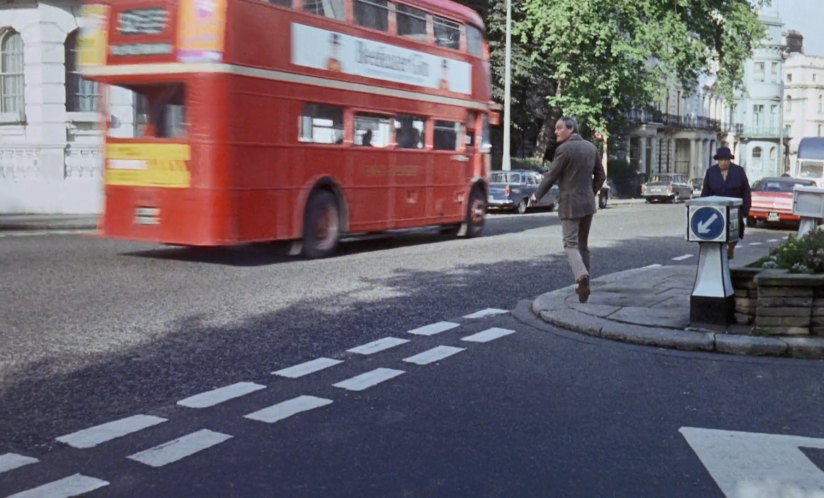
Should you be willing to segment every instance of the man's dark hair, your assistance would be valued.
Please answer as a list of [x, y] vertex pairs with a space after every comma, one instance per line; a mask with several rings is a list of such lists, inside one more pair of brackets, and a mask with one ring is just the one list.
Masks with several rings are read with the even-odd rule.
[[578, 124], [576, 119], [572, 117], [568, 116], [564, 116], [559, 119], [564, 122], [565, 126], [569, 129], [571, 129], [574, 133], [578, 133]]

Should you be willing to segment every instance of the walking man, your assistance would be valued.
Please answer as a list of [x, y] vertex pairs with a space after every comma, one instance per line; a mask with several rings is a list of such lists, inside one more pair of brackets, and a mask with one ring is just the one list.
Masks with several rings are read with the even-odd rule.
[[559, 186], [558, 213], [562, 223], [563, 245], [577, 284], [576, 292], [581, 303], [587, 302], [590, 292], [590, 252], [588, 248], [588, 238], [594, 213], [596, 212], [596, 195], [607, 178], [597, 150], [593, 144], [583, 139], [579, 134], [576, 120], [571, 117], [562, 117], [555, 124], [555, 135], [559, 145], [555, 152], [552, 169], [544, 177], [538, 189], [529, 201], [532, 203], [543, 197], [556, 182]]

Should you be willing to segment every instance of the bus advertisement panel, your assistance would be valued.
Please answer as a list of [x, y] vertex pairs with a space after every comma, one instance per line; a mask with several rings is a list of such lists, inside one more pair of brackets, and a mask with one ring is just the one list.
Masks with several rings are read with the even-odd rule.
[[301, 240], [304, 254], [315, 258], [333, 253], [341, 237], [434, 225], [470, 236], [480, 235], [484, 223], [489, 163], [489, 121], [493, 118], [488, 56], [483, 24], [475, 11], [449, 0], [416, 0], [405, 3], [382, 0], [119, 0], [87, 2], [79, 62], [84, 75], [111, 87], [103, 107], [107, 116], [105, 206], [101, 224], [104, 236], [173, 244], [209, 246], [273, 240]]

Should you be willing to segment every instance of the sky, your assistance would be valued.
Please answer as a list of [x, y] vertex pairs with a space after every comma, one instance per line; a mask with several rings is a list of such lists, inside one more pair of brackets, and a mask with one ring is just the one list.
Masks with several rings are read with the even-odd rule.
[[801, 32], [804, 37], [803, 44], [804, 54], [809, 55], [824, 56], [824, 8], [824, 0], [773, 0], [770, 9], [775, 9], [784, 23], [784, 31], [795, 30]]

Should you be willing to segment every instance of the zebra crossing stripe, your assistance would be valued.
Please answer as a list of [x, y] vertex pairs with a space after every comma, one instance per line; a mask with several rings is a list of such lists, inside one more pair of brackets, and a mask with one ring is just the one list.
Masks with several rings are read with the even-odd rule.
[[38, 462], [39, 460], [35, 458], [12, 453], [7, 453], [0, 456], [0, 473], [6, 472], [20, 467]]
[[265, 388], [266, 386], [250, 382], [241, 382], [195, 395], [184, 399], [177, 402], [178, 405], [193, 408], [204, 408], [213, 406], [224, 402]]
[[463, 318], [472, 319], [498, 315], [508, 313], [507, 310], [492, 308], [488, 308], [483, 310], [482, 310], [463, 316]]
[[286, 368], [271, 373], [271, 374], [289, 378], [298, 378], [330, 367], [341, 363], [344, 361], [322, 357]]
[[263, 409], [245, 415], [244, 418], [254, 420], [271, 424], [292, 416], [296, 414], [325, 406], [331, 404], [332, 400], [306, 395], [302, 395], [295, 398], [281, 402]]
[[348, 349], [347, 352], [355, 353], [365, 355], [369, 355], [404, 344], [410, 342], [408, 339], [404, 339], [392, 337], [387, 337], [363, 345]]
[[408, 333], [416, 335], [429, 336], [444, 332], [450, 330], [459, 326], [459, 324], [453, 322], [444, 321], [431, 324], [408, 331]]
[[460, 348], [448, 346], [439, 346], [434, 348], [404, 359], [402, 360], [405, 362], [421, 365], [425, 365], [436, 362], [463, 351], [465, 351], [465, 348]]
[[72, 497], [85, 494], [109, 485], [109, 482], [99, 479], [82, 475], [78, 473], [71, 476], [24, 491], [12, 495], [7, 498], [63, 498]]
[[361, 391], [405, 373], [404, 371], [385, 368], [378, 368], [373, 370], [334, 384], [332, 386], [353, 391]]
[[62, 442], [76, 448], [86, 449], [94, 447], [100, 444], [167, 421], [167, 419], [159, 417], [146, 415], [136, 415], [126, 418], [110, 422], [89, 428], [56, 438], [57, 441]]
[[469, 342], [485, 343], [514, 333], [514, 330], [505, 329], [494, 327], [489, 329], [488, 329], [463, 338], [461, 340]]
[[211, 431], [207, 429], [203, 429], [170, 441], [127, 457], [128, 458], [153, 467], [160, 467], [177, 461], [221, 443], [233, 437], [233, 436], [217, 432]]

